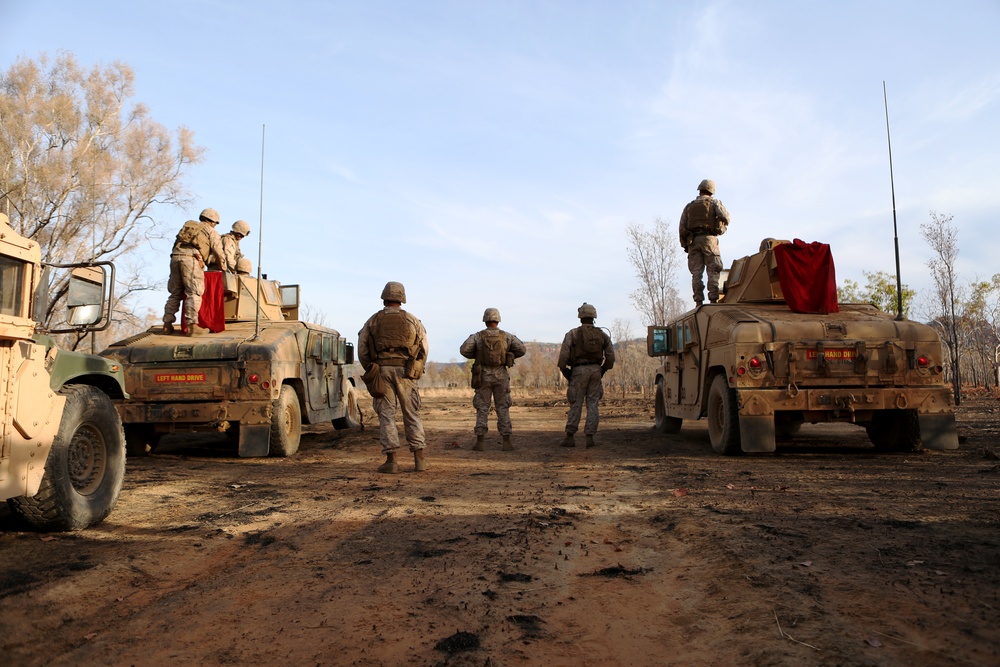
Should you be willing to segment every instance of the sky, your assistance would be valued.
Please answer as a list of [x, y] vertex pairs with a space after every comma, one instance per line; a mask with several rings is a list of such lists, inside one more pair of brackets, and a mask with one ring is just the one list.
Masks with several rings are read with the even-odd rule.
[[[427, 327], [431, 361], [456, 361], [460, 342], [481, 327], [484, 308], [500, 308], [503, 328], [528, 341], [557, 342], [575, 325], [582, 302], [596, 305], [599, 325], [626, 324], [633, 337], [643, 337], [645, 323], [629, 297], [639, 284], [627, 257], [626, 226], [664, 219], [672, 228], [703, 177], [713, 179], [733, 221], [720, 242], [724, 264], [755, 252], [765, 236], [830, 243], [839, 277], [865, 284], [864, 271], [894, 271], [894, 224], [883, 81], [887, 95], [902, 283], [929, 296], [931, 251], [919, 232], [932, 211], [951, 216], [958, 233], [960, 281], [1000, 273], [1000, 0], [723, 1], [417, 0], [316, 1], [198, 0], [148, 1], [0, 0], [0, 66], [65, 50], [87, 68], [125, 62], [136, 72], [136, 101], [149, 106], [151, 118], [172, 130], [186, 126], [207, 155], [185, 175], [192, 207], [156, 211], [169, 237], [144, 249], [146, 276], [162, 286], [144, 305], [162, 311], [173, 230], [207, 206], [220, 211], [220, 233], [242, 218], [253, 228], [242, 249], [270, 278], [300, 286], [303, 304], [350, 340], [381, 304], [380, 293], [389, 279], [405, 283], [407, 305]], [[677, 288], [688, 301], [691, 277], [682, 269]]]

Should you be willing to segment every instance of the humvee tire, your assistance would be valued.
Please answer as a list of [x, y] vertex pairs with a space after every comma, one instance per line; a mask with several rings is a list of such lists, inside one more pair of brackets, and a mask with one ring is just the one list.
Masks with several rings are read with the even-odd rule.
[[282, 386], [278, 398], [274, 401], [271, 421], [269, 455], [277, 457], [287, 457], [292, 456], [297, 452], [300, 442], [302, 429], [301, 410], [297, 394], [293, 387], [287, 384]]
[[154, 450], [158, 444], [161, 436], [150, 424], [125, 424], [124, 429], [127, 456], [136, 458], [146, 456]]
[[109, 397], [97, 388], [86, 385], [67, 385], [60, 391], [67, 399], [58, 432], [49, 451], [45, 466], [45, 473], [37, 494], [29, 498], [22, 496], [8, 500], [10, 506], [35, 527], [45, 530], [79, 530], [100, 522], [111, 512], [121, 491], [126, 457], [126, 444], [120, 417]]
[[909, 409], [905, 410], [887, 410], [874, 413], [872, 422], [865, 427], [869, 438], [876, 450], [890, 452], [912, 452], [921, 449], [921, 440], [917, 410]]
[[355, 391], [353, 387], [348, 390], [347, 401], [347, 414], [343, 417], [331, 420], [334, 428], [339, 430], [357, 428], [361, 423], [361, 417]]
[[742, 453], [739, 422], [738, 409], [735, 391], [729, 387], [725, 375], [719, 374], [714, 377], [709, 392], [707, 408], [708, 429], [713, 450], [720, 454], [727, 455], [736, 455]]
[[665, 434], [676, 434], [681, 430], [683, 419], [666, 415], [664, 382], [662, 378], [658, 378], [656, 386], [655, 403], [655, 429], [658, 433]]

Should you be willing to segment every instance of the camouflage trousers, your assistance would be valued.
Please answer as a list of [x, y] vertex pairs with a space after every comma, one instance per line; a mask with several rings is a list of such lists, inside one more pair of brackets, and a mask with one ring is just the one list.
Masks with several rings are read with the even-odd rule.
[[584, 433], [588, 435], [595, 435], [598, 429], [599, 421], [599, 400], [604, 396], [601, 371], [601, 366], [596, 364], [573, 367], [567, 394], [567, 398], [570, 404], [565, 431], [570, 434], [574, 434], [578, 430], [584, 404], [586, 403], [587, 412]]
[[405, 438], [411, 451], [425, 448], [425, 434], [419, 414], [421, 402], [416, 380], [406, 379], [404, 366], [380, 366], [380, 373], [393, 390], [392, 394], [374, 399], [374, 408], [379, 418], [380, 434], [380, 442], [383, 454], [394, 453], [401, 447], [396, 422], [397, 404], [402, 414]]
[[477, 411], [474, 431], [477, 436], [486, 434], [488, 430], [488, 419], [491, 403], [495, 406], [497, 417], [497, 429], [501, 436], [509, 436], [512, 432], [512, 426], [509, 409], [512, 404], [509, 375], [507, 368], [503, 365], [495, 368], [483, 368], [481, 386], [475, 390], [473, 405]]
[[198, 324], [198, 316], [204, 291], [204, 271], [198, 258], [192, 255], [171, 255], [170, 274], [167, 287], [170, 294], [165, 305], [163, 319], [164, 324], [173, 324], [182, 301], [184, 305], [184, 315], [189, 326]]
[[718, 237], [709, 235], [699, 235], [694, 238], [688, 248], [688, 267], [692, 275], [692, 282], [693, 298], [696, 304], [701, 304], [704, 299], [704, 286], [702, 278], [703, 271], [707, 273], [709, 302], [716, 302], [719, 297], [719, 282], [723, 265], [719, 250]]

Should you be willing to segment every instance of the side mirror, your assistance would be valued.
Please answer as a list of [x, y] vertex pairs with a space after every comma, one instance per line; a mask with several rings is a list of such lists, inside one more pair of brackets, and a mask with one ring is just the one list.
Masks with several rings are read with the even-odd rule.
[[106, 274], [103, 267], [95, 266], [76, 267], [71, 271], [68, 288], [67, 305], [69, 311], [69, 325], [74, 326], [86, 326], [93, 325], [100, 321], [104, 315]]

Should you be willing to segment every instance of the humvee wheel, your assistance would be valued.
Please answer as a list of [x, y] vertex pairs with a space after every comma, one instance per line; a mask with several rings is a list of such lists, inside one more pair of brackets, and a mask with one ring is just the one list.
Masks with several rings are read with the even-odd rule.
[[921, 442], [918, 417], [916, 410], [885, 410], [874, 412], [872, 422], [865, 426], [869, 437], [876, 450], [891, 452], [910, 452], [920, 450]]
[[666, 415], [664, 379], [659, 378], [656, 385], [655, 404], [655, 429], [658, 433], [665, 434], [676, 434], [681, 430], [683, 419]]
[[127, 457], [142, 457], [146, 456], [154, 450], [158, 444], [161, 437], [150, 424], [126, 424], [124, 429]]
[[742, 453], [739, 428], [738, 408], [735, 393], [729, 386], [724, 375], [720, 374], [715, 376], [709, 391], [707, 413], [708, 428], [712, 447], [717, 453], [725, 455], [736, 455]]
[[346, 416], [332, 420], [332, 424], [335, 429], [348, 429], [360, 427], [361, 419], [360, 410], [357, 401], [355, 392], [353, 387], [349, 388], [346, 402], [347, 406], [347, 411]]
[[269, 455], [279, 457], [286, 457], [294, 455], [299, 447], [302, 427], [300, 406], [296, 392], [290, 385], [282, 385], [278, 399], [274, 403], [272, 412]]
[[58, 432], [49, 451], [41, 484], [36, 495], [30, 498], [22, 497], [9, 500], [10, 505], [32, 525], [45, 530], [79, 530], [99, 523], [113, 510], [122, 488], [126, 459], [124, 434], [119, 415], [108, 396], [96, 388], [85, 385], [66, 385], [61, 392], [67, 399]]

